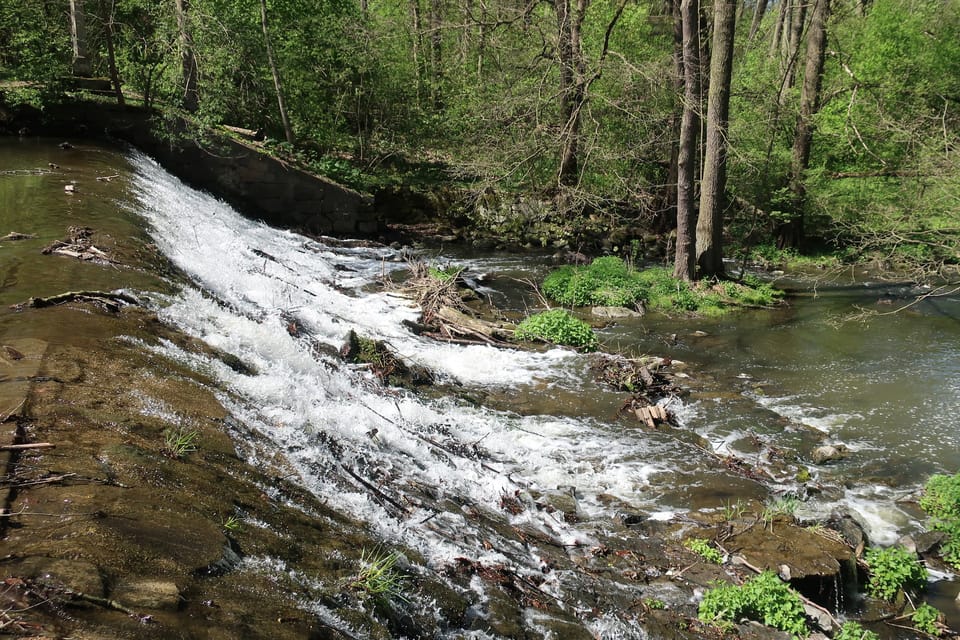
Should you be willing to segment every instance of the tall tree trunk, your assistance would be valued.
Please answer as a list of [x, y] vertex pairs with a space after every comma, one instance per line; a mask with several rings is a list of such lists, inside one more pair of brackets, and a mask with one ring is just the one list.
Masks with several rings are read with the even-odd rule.
[[443, 62], [442, 47], [443, 43], [442, 32], [442, 0], [431, 0], [430, 9], [430, 61], [431, 71], [430, 84], [431, 98], [434, 110], [438, 112], [443, 109]]
[[751, 23], [751, 25], [748, 36], [748, 41], [752, 41], [755, 37], [766, 11], [768, 0], [757, 0], [757, 2]]
[[725, 202], [727, 139], [729, 112], [729, 106], [736, 10], [736, 0], [715, 0], [714, 29], [712, 44], [710, 80], [708, 102], [705, 154], [697, 229], [696, 254], [700, 277], [718, 276], [723, 274], [722, 249], [722, 218]]
[[268, 22], [266, 0], [260, 0], [261, 18], [261, 22], [266, 52], [274, 83], [279, 112], [287, 143], [294, 144], [295, 140], [294, 134], [289, 120], [284, 98], [280, 73], [274, 56], [268, 29]]
[[700, 127], [700, 89], [699, 0], [682, 0], [680, 4], [680, 19], [682, 31], [682, 56], [683, 104], [677, 161], [677, 232], [674, 271], [674, 277], [689, 281], [696, 277], [696, 165]]
[[175, 10], [180, 39], [180, 51], [182, 75], [182, 88], [181, 105], [188, 111], [196, 111], [199, 105], [198, 82], [198, 71], [191, 31], [189, 24], [189, 0], [175, 0]]
[[570, 186], [578, 183], [580, 170], [579, 157], [579, 148], [581, 124], [581, 110], [585, 98], [584, 85], [585, 81], [582, 48], [581, 28], [589, 0], [576, 0], [576, 7], [572, 6], [572, 0], [555, 0], [558, 24], [558, 50], [560, 69], [560, 97], [561, 152], [558, 181], [561, 185]]
[[779, 98], [781, 105], [786, 102], [787, 92], [795, 86], [797, 61], [799, 55], [801, 39], [806, 18], [807, 0], [793, 0], [789, 23], [789, 29], [784, 32], [785, 43], [783, 57], [783, 79]]
[[125, 102], [116, 61], [114, 42], [114, 12], [115, 4], [114, 0], [110, 0], [106, 11], [107, 15], [105, 23], [105, 37], [107, 46], [109, 71], [116, 98], [119, 105], [123, 106]]
[[805, 182], [804, 175], [808, 168], [814, 131], [813, 118], [819, 109], [823, 70], [827, 39], [826, 34], [826, 26], [830, 13], [829, 0], [815, 0], [807, 42], [806, 57], [800, 107], [794, 139], [791, 166], [792, 218], [779, 227], [777, 242], [780, 247], [798, 247], [803, 243], [804, 233]]
[[781, 43], [786, 26], [786, 20], [790, 10], [790, 4], [789, 0], [780, 0], [778, 15], [770, 45], [770, 57], [774, 58], [781, 47]]
[[91, 62], [88, 56], [86, 39], [85, 16], [83, 6], [83, 0], [70, 0], [70, 28], [73, 53], [72, 62], [72, 73], [76, 76], [88, 76], [92, 73]]
[[409, 0], [413, 31], [412, 51], [412, 55], [416, 76], [416, 88], [417, 106], [422, 106], [422, 87], [424, 75], [423, 50], [423, 33], [422, 20], [420, 6], [420, 0]]

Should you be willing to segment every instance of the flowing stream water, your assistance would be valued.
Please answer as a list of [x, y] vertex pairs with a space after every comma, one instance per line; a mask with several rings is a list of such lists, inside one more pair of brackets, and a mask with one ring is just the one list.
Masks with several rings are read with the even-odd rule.
[[[187, 187], [140, 153], [111, 154], [109, 171], [121, 172], [108, 203], [140, 218], [156, 244], [193, 283], [178, 293], [151, 297], [161, 318], [246, 362], [257, 374], [249, 375], [166, 344], [151, 348], [209, 372], [225, 387], [222, 400], [242, 424], [240, 431], [265, 439], [292, 464], [304, 484], [333, 506], [365, 522], [387, 542], [416, 550], [437, 568], [463, 557], [544, 575], [544, 591], [574, 600], [580, 583], [569, 571], [542, 572], [543, 556], [489, 528], [480, 531], [469, 516], [471, 508], [560, 542], [573, 555], [586, 552], [604, 526], [630, 512], [665, 520], [695, 509], [721, 509], [741, 500], [765, 501], [772, 491], [800, 497], [799, 517], [824, 518], [840, 510], [858, 519], [874, 544], [889, 544], [922, 527], [922, 515], [910, 503], [929, 474], [960, 468], [960, 322], [960, 299], [934, 298], [900, 312], [859, 321], [842, 321], [859, 308], [890, 311], [909, 300], [910, 288], [872, 284], [849, 276], [792, 282], [795, 293], [781, 309], [741, 311], [719, 319], [647, 317], [622, 321], [599, 332], [606, 347], [625, 353], [664, 355], [689, 364], [693, 393], [671, 406], [681, 422], [677, 429], [649, 430], [616, 415], [624, 395], [604, 390], [589, 379], [590, 357], [559, 348], [538, 352], [443, 344], [413, 335], [402, 323], [419, 317], [411, 302], [370, 285], [406, 265], [398, 251], [311, 239], [249, 220], [215, 198]], [[383, 340], [406, 359], [432, 369], [445, 382], [496, 400], [484, 405], [453, 398], [428, 399], [403, 392], [385, 393], [362, 368], [345, 368], [334, 356], [350, 330]], [[517, 280], [541, 277], [549, 267], [543, 258], [511, 255], [474, 256], [436, 250], [428, 258], [467, 267], [497, 304], [516, 312], [535, 299]], [[765, 450], [786, 452], [787, 471], [763, 486], [718, 465], [718, 454], [758, 459]], [[567, 522], [547, 511], [528, 509], [511, 516], [497, 507], [503, 497], [523, 494], [574, 500], [580, 522]], [[812, 445], [824, 441], [844, 444], [850, 451], [845, 459], [819, 467], [806, 461]], [[590, 629], [606, 638], [642, 637], [633, 625], [601, 616]], [[935, 586], [935, 604], [955, 617], [954, 585], [946, 577]], [[815, 492], [803, 488], [792, 476], [801, 465], [810, 469]]]

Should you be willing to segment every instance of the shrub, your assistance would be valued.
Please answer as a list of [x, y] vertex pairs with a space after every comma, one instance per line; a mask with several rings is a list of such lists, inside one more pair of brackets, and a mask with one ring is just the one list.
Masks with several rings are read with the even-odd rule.
[[643, 301], [649, 309], [668, 311], [694, 312], [711, 315], [722, 313], [725, 306], [771, 306], [782, 293], [754, 278], [746, 278], [740, 283], [731, 281], [718, 283], [707, 281], [692, 283], [674, 278], [671, 271], [660, 267], [637, 271], [616, 256], [596, 258], [589, 266], [565, 266], [550, 273], [542, 284], [542, 293], [561, 304], [575, 306], [599, 305], [604, 306], [634, 306]]
[[723, 556], [718, 550], [711, 546], [708, 540], [700, 538], [692, 538], [684, 541], [684, 546], [693, 552], [701, 556], [705, 560], [717, 564], [722, 564], [723, 560]]
[[699, 605], [698, 618], [704, 622], [711, 623], [730, 624], [744, 617], [748, 618], [801, 637], [808, 635], [803, 605], [799, 596], [793, 591], [772, 572], [766, 571], [753, 578], [741, 586], [719, 585], [707, 592]]
[[956, 567], [960, 568], [960, 474], [948, 475], [937, 474], [929, 478], [924, 488], [924, 492], [920, 500], [920, 506], [931, 518], [930, 524], [933, 529], [945, 532], [949, 538], [941, 545], [940, 552], [943, 559]]
[[868, 592], [873, 596], [887, 600], [892, 600], [901, 589], [910, 592], [919, 592], [925, 587], [928, 574], [926, 568], [918, 560], [915, 554], [910, 552], [901, 546], [882, 548], [872, 548], [867, 551], [865, 558], [870, 574], [868, 586]]
[[837, 634], [834, 636], [834, 640], [879, 640], [879, 636], [875, 632], [863, 629], [857, 622], [849, 621], [843, 624]]
[[518, 340], [541, 340], [555, 344], [577, 347], [587, 351], [594, 351], [598, 345], [598, 340], [590, 325], [574, 317], [564, 310], [560, 309], [555, 309], [532, 315], [520, 323], [516, 329], [515, 336]]
[[941, 636], [942, 632], [938, 624], [940, 617], [940, 611], [926, 603], [922, 603], [914, 612], [910, 618], [917, 630], [923, 633], [934, 636]]

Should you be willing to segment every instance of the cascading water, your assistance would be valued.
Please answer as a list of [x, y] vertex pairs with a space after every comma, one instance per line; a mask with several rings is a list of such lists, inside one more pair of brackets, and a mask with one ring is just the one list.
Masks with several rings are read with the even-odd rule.
[[[157, 245], [196, 285], [156, 302], [159, 314], [169, 322], [240, 359], [256, 373], [249, 375], [163, 344], [159, 351], [209, 371], [229, 390], [221, 399], [246, 429], [266, 439], [293, 465], [304, 484], [334, 507], [368, 523], [385, 541], [417, 550], [436, 571], [465, 557], [484, 565], [506, 565], [537, 578], [538, 588], [576, 609], [582, 583], [575, 572], [576, 558], [599, 545], [600, 531], [627, 512], [663, 519], [695, 507], [713, 507], [748, 492], [762, 500], [766, 489], [723, 471], [709, 452], [736, 452], [739, 441], [756, 432], [778, 445], [783, 443], [785, 419], [811, 424], [829, 434], [860, 420], [858, 412], [822, 408], [806, 399], [745, 383], [729, 404], [750, 409], [732, 414], [729, 406], [704, 398], [679, 410], [680, 419], [710, 443], [705, 449], [664, 433], [625, 428], [614, 421], [567, 410], [526, 415], [478, 407], [451, 399], [430, 401], [405, 393], [383, 391], [362, 369], [344, 365], [334, 355], [350, 330], [386, 341], [400, 356], [431, 369], [448, 383], [560, 399], [585, 388], [588, 357], [557, 349], [542, 353], [442, 344], [411, 334], [402, 323], [419, 315], [406, 299], [364, 289], [367, 285], [404, 265], [390, 248], [334, 246], [247, 220], [217, 200], [187, 188], [142, 155], [134, 154], [136, 210], [146, 218]], [[817, 517], [851, 504], [875, 541], [891, 543], [904, 528], [915, 526], [911, 516], [892, 502], [918, 488], [918, 474], [904, 471], [902, 481], [890, 486], [853, 484], [805, 503], [802, 508]], [[498, 533], [498, 524], [536, 534], [567, 550], [571, 565], [547, 572], [537, 546]], [[524, 509], [512, 515], [499, 507], [505, 495], [574, 501], [579, 522], [568, 521], [547, 509]], [[626, 615], [595, 617], [586, 626], [604, 638], [645, 637]], [[743, 381], [773, 370], [771, 363], [747, 356]], [[603, 588], [630, 600], [631, 583], [612, 577]], [[863, 452], [882, 445], [862, 435], [849, 438], [852, 448]], [[679, 357], [709, 354], [702, 344], [676, 348]], [[481, 511], [491, 524], [480, 529], [470, 515]], [[844, 480], [824, 471], [823, 480], [842, 486]], [[723, 335], [727, 325], [716, 324], [710, 331]], [[609, 339], [630, 341], [614, 329]], [[288, 330], [294, 321], [307, 337]], [[757, 340], [777, 339], [757, 332]]]

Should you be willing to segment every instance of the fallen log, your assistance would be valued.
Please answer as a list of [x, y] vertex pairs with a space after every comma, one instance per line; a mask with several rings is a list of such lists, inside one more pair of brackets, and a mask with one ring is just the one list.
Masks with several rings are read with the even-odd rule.
[[72, 291], [47, 297], [33, 297], [23, 303], [12, 305], [11, 309], [20, 310], [27, 308], [43, 308], [71, 302], [92, 302], [103, 305], [110, 311], [118, 311], [121, 305], [140, 305], [139, 301], [133, 296], [119, 292], [87, 291]]
[[496, 344], [508, 343], [513, 336], [514, 332], [513, 328], [505, 323], [497, 323], [474, 318], [449, 306], [442, 306], [437, 310], [435, 319], [440, 322], [441, 327], [449, 332], [461, 335], [479, 337]]
[[44, 448], [55, 448], [56, 444], [43, 442], [43, 443], [14, 444], [10, 445], [4, 445], [0, 446], [0, 451], [9, 451]]

